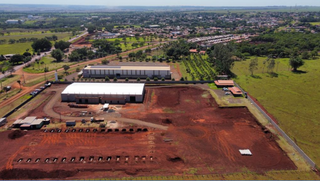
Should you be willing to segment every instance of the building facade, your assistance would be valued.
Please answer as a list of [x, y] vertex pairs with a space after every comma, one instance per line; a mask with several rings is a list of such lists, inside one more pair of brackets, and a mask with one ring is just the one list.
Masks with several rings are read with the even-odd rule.
[[171, 79], [171, 77], [170, 66], [89, 66], [83, 69], [83, 77], [86, 78], [103, 78], [107, 76], [110, 78], [115, 78], [113, 77], [122, 78], [148, 78], [146, 77], [153, 78], [155, 77], [160, 78]]

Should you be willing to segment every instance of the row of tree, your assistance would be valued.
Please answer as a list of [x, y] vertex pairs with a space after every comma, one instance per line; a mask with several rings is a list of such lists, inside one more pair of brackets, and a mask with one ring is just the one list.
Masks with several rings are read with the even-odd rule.
[[279, 33], [269, 33], [261, 35], [257, 37], [252, 38], [252, 42], [243, 42], [237, 45], [237, 50], [246, 56], [266, 56], [271, 55], [275, 57], [284, 58], [290, 58], [292, 55], [295, 56], [301, 55], [303, 59], [315, 58], [319, 54], [317, 53], [320, 49], [320, 37], [316, 34], [310, 34], [291, 32], [281, 32]]

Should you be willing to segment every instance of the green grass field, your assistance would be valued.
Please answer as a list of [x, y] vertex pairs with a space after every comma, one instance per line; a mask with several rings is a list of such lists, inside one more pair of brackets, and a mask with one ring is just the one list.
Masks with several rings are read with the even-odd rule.
[[[49, 70], [50, 71], [64, 67], [62, 66], [65, 65], [71, 65], [75, 63], [67, 62], [55, 62], [55, 59], [53, 58], [49, 55], [48, 55], [44, 57], [39, 61], [39, 64], [35, 62], [30, 65], [30, 66], [23, 69], [25, 72], [32, 73], [43, 73], [46, 66]], [[41, 62], [44, 62], [42, 65]]]
[[[31, 44], [33, 43], [31, 42], [19, 43], [9, 44], [8, 42], [10, 39], [14, 39], [17, 40], [21, 38], [37, 38], [39, 39], [48, 36], [56, 35], [58, 38], [58, 40], [62, 40], [66, 41], [70, 39], [71, 36], [72, 38], [72, 33], [65, 33], [67, 32], [61, 33], [52, 33], [48, 31], [45, 32], [47, 33], [41, 33], [41, 31], [36, 31], [38, 32], [30, 32], [32, 33], [24, 32], [13, 32], [9, 34], [11, 35], [0, 36], [0, 39], [6, 39], [7, 41], [7, 43], [5, 44], [0, 44], [0, 55], [3, 54], [21, 54], [23, 53], [28, 49], [32, 50]], [[54, 41], [51, 41], [52, 44], [54, 44]]]
[[305, 73], [292, 73], [288, 64], [289, 59], [280, 59], [275, 62], [277, 62], [274, 71], [276, 76], [273, 76], [267, 72], [267, 68], [263, 68], [263, 60], [266, 58], [259, 58], [259, 69], [254, 72], [254, 77], [251, 76], [248, 67], [250, 60], [244, 61], [236, 62], [232, 71], [237, 75], [236, 82], [258, 100], [279, 122], [280, 127], [292, 138], [318, 166], [320, 163], [320, 116], [319, 112], [320, 108], [319, 100], [320, 96], [320, 83], [319, 79], [320, 75], [320, 59], [314, 60], [306, 60], [304, 65], [298, 69], [307, 72]]
[[26, 42], [28, 43], [24, 43], [8, 44], [1, 44], [0, 47], [0, 55], [11, 54], [22, 54], [27, 50], [25, 49], [30, 49], [31, 51], [32, 47], [31, 46], [32, 42]]
[[320, 25], [320, 22], [310, 22], [311, 25], [315, 26], [316, 25]]
[[7, 44], [10, 39], [14, 39], [17, 40], [23, 38], [38, 38], [38, 39], [46, 37], [46, 36], [49, 37], [53, 35], [56, 35], [58, 38], [58, 40], [63, 39], [67, 37], [70, 38], [68, 37], [72, 36], [72, 33], [65, 32], [61, 33], [53, 33], [49, 31], [48, 31], [44, 33], [24, 33], [26, 32], [21, 33], [17, 32], [9, 34], [11, 35], [0, 36], [0, 39], [4, 39], [7, 40]]

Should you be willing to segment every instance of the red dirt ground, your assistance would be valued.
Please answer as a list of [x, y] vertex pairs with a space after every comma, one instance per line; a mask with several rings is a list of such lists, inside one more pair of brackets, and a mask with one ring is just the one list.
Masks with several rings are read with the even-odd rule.
[[[247, 108], [219, 108], [215, 101], [208, 92], [196, 87], [170, 87], [166, 88], [149, 88], [146, 93], [144, 105], [126, 105], [121, 112], [122, 116], [160, 124], [164, 124], [169, 121], [170, 128], [166, 135], [176, 141], [179, 148], [179, 155], [184, 155], [186, 162], [196, 168], [206, 165], [215, 168], [219, 168], [225, 171], [236, 171], [240, 168], [245, 167], [254, 171], [263, 171], [275, 169], [295, 169], [296, 167], [274, 140], [275, 136], [261, 126]], [[249, 157], [244, 157], [239, 154], [239, 149], [245, 149], [250, 149], [254, 156]]]
[[[281, 149], [275, 141], [277, 138], [260, 125], [252, 115], [247, 108], [219, 108], [215, 101], [207, 91], [195, 86], [165, 87], [146, 88], [144, 104], [126, 104], [118, 112], [124, 117], [170, 126], [167, 131], [148, 128], [148, 132], [121, 133], [121, 128], [119, 133], [96, 132], [82, 133], [77, 132], [73, 133], [58, 132], [27, 131], [27, 135], [15, 133], [15, 139], [12, 139], [12, 131], [0, 132], [0, 153], [0, 166], [3, 170], [0, 174], [1, 179], [45, 179], [52, 178], [81, 179], [111, 177], [122, 177], [130, 175], [142, 176], [161, 175], [177, 175], [188, 174], [190, 168], [195, 168], [199, 174], [242, 172], [244, 168], [254, 171], [261, 172], [272, 170], [296, 169], [295, 165]], [[45, 116], [43, 112], [45, 102], [27, 114], [37, 114]], [[238, 149], [251, 149], [253, 156], [241, 156]], [[42, 96], [50, 97], [53, 92], [49, 91]], [[121, 156], [119, 162], [115, 161], [117, 156]], [[70, 161], [71, 157], [75, 157], [75, 162]], [[107, 161], [107, 157], [112, 157], [111, 162]], [[41, 158], [39, 162], [35, 162], [37, 158]], [[91, 162], [90, 156], [95, 157]], [[66, 162], [61, 161], [65, 156]], [[59, 106], [54, 109], [63, 109]], [[81, 162], [80, 157], [85, 157]], [[136, 162], [135, 156], [139, 157]], [[97, 159], [103, 157], [101, 161]], [[145, 161], [141, 160], [145, 156]], [[44, 162], [48, 158], [48, 163]], [[18, 162], [20, 158], [24, 159]], [[31, 161], [27, 162], [30, 157]], [[54, 162], [54, 158], [58, 159]]]

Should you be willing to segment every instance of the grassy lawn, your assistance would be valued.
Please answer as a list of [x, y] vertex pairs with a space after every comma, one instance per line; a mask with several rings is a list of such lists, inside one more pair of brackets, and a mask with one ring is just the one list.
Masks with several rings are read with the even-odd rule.
[[259, 58], [259, 69], [254, 72], [254, 77], [250, 76], [250, 72], [248, 70], [249, 60], [246, 61], [236, 62], [233, 71], [238, 77], [235, 79], [238, 84], [258, 100], [279, 122], [280, 127], [296, 142], [318, 166], [320, 163], [320, 130], [320, 115], [319, 113], [320, 83], [319, 79], [320, 75], [320, 60], [306, 60], [305, 65], [298, 69], [307, 72], [298, 74], [291, 72], [288, 66], [288, 59], [279, 59], [274, 70], [277, 76], [273, 76], [268, 73], [266, 73], [267, 69], [263, 67], [262, 61], [266, 58]]
[[320, 25], [320, 22], [310, 22], [311, 25], [315, 26], [316, 25]]
[[[58, 40], [62, 40], [67, 41], [72, 35], [72, 33], [50, 33], [52, 32], [44, 33], [42, 35], [41, 31], [39, 32], [35, 32], [31, 33], [25, 32], [14, 32], [10, 33], [10, 35], [1, 36], [0, 39], [6, 39], [7, 41], [7, 44], [0, 44], [0, 54], [21, 54], [23, 53], [28, 49], [32, 50], [31, 44], [33, 43], [31, 42], [19, 43], [9, 44], [8, 42], [10, 39], [14, 39], [17, 40], [21, 38], [37, 38], [39, 39], [48, 36], [56, 35], [58, 38]], [[53, 40], [52, 43], [54, 44]]]
[[[75, 63], [67, 62], [55, 62], [54, 58], [53, 58], [49, 55], [48, 55], [44, 57], [39, 61], [40, 63], [38, 64], [35, 62], [31, 64], [30, 65], [30, 66], [23, 69], [25, 72], [32, 73], [43, 73], [46, 66], [50, 71], [57, 69], [62, 68], [63, 65], [70, 65]], [[42, 65], [41, 62], [44, 62]]]
[[2, 117], [10, 111], [16, 107], [29, 98], [30, 98], [30, 95], [26, 94], [28, 95], [25, 95], [21, 97], [15, 101], [11, 104], [0, 109], [0, 117]]
[[0, 54], [4, 55], [5, 54], [23, 54], [26, 50], [27, 49], [31, 49], [29, 50], [33, 49], [31, 47], [32, 42], [26, 42], [28, 43], [23, 43], [7, 44], [0, 44]]

